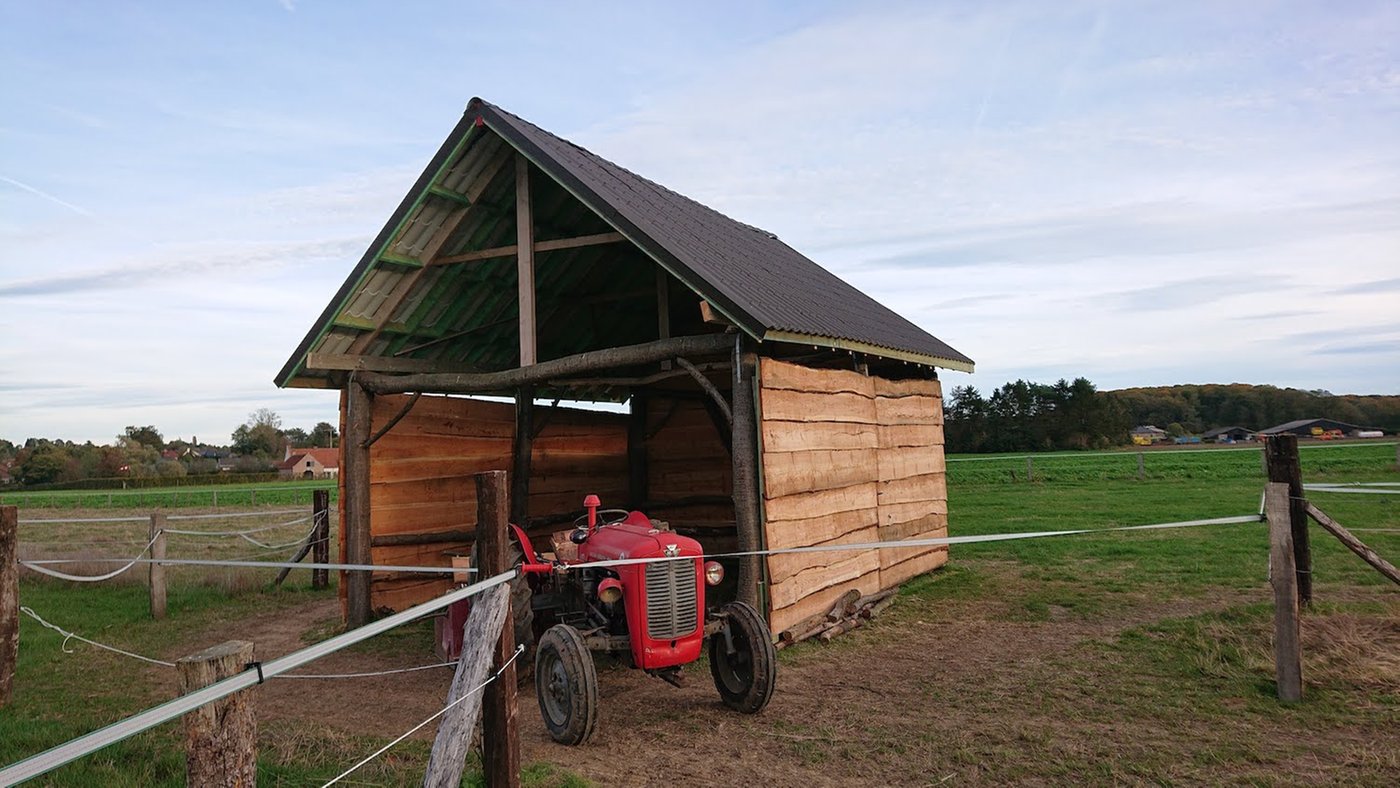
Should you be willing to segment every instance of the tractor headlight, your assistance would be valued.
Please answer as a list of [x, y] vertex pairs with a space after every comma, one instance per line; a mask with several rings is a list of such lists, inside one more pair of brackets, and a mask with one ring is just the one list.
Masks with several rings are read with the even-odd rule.
[[619, 580], [615, 578], [607, 578], [600, 582], [597, 591], [598, 598], [604, 603], [611, 604], [618, 602], [623, 597], [623, 587]]
[[705, 582], [711, 586], [715, 586], [722, 582], [724, 575], [724, 570], [722, 565], [715, 561], [707, 561], [704, 566]]

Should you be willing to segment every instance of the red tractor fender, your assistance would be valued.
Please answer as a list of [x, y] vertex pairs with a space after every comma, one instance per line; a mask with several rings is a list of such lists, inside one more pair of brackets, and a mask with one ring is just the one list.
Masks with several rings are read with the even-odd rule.
[[552, 565], [541, 560], [539, 554], [535, 551], [525, 529], [511, 522], [510, 527], [513, 531], [522, 549], [522, 564], [520, 568], [523, 573], [548, 574], [553, 571]]

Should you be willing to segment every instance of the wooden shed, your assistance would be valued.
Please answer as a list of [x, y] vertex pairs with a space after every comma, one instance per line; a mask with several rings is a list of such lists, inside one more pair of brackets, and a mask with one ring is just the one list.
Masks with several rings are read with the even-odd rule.
[[[450, 555], [470, 549], [475, 525], [474, 487], [465, 477], [488, 468], [510, 471], [513, 520], [541, 537], [573, 520], [586, 493], [597, 493], [606, 505], [638, 508], [697, 539], [712, 553], [945, 535], [947, 518], [940, 387], [935, 368], [971, 371], [973, 361], [760, 229], [742, 224], [582, 149], [480, 99], [475, 100], [276, 378], [279, 386], [341, 390], [341, 545], [349, 563], [450, 566]], [[872, 593], [944, 564], [946, 548], [787, 553], [735, 559], [731, 592], [764, 610], [775, 632], [823, 607], [850, 588]], [[450, 580], [433, 576], [357, 571], [343, 577], [347, 621], [357, 626], [379, 611], [400, 609], [445, 591]], [[618, 402], [614, 410], [582, 410], [559, 402]]]

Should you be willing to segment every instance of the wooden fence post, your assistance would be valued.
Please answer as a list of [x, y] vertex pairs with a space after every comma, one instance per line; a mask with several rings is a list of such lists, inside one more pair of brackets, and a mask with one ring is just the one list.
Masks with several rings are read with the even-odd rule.
[[16, 506], [0, 506], [0, 708], [6, 706], [13, 698], [13, 681], [18, 656], [19, 636], [18, 564], [17, 560], [18, 518]]
[[[313, 507], [314, 539], [313, 562], [319, 564], [329, 563], [329, 490], [313, 490]], [[328, 570], [323, 568], [313, 569], [312, 585], [314, 589], [322, 589], [328, 587]]]
[[1027, 470], [1026, 479], [1028, 483], [1034, 482], [1033, 458], [1027, 456]]
[[[515, 650], [513, 615], [507, 598], [503, 622], [494, 652], [494, 667], [502, 673], [484, 690], [482, 739], [484, 779], [488, 786], [520, 786], [520, 755], [518, 731], [517, 684], [515, 665], [508, 663]], [[505, 471], [491, 471], [475, 475], [477, 502], [477, 541], [480, 564], [476, 578], [482, 580], [513, 568], [508, 551], [509, 540], [507, 514], [510, 508]]]
[[[184, 723], [188, 786], [222, 786], [247, 788], [256, 784], [256, 724], [250, 689], [244, 689], [185, 714]], [[181, 695], [186, 694], [244, 671], [253, 659], [254, 646], [251, 642], [233, 640], [177, 660]]]
[[167, 605], [166, 569], [164, 565], [158, 562], [166, 558], [166, 537], [164, 531], [166, 519], [164, 514], [159, 512], [150, 514], [149, 537], [152, 541], [150, 549], [150, 558], [152, 562], [148, 564], [148, 570], [150, 605], [151, 618], [158, 620], [166, 617]]
[[1297, 435], [1281, 434], [1267, 436], [1265, 451], [1267, 462], [1269, 483], [1286, 483], [1288, 487], [1290, 518], [1299, 603], [1305, 607], [1312, 602], [1312, 566], [1306, 510], [1298, 450]]
[[475, 597], [463, 629], [463, 647], [448, 697], [449, 708], [439, 725], [423, 780], [424, 788], [455, 788], [459, 786], [477, 719], [482, 707], [482, 693], [477, 692], [464, 699], [463, 695], [481, 685], [490, 674], [500, 630], [509, 608], [510, 584], [501, 584]]
[[1302, 697], [1301, 650], [1299, 615], [1299, 604], [1295, 587], [1296, 577], [1289, 501], [1290, 495], [1287, 483], [1267, 483], [1265, 494], [1265, 512], [1269, 527], [1270, 543], [1269, 579], [1273, 590], [1275, 610], [1274, 621], [1274, 651], [1276, 666], [1277, 695], [1281, 701], [1299, 701]]

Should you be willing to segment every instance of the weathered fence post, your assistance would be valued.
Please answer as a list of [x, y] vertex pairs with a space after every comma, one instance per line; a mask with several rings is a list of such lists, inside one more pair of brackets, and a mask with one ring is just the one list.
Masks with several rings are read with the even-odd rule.
[[1290, 518], [1299, 603], [1305, 607], [1312, 602], [1312, 566], [1305, 500], [1302, 485], [1297, 436], [1291, 434], [1267, 435], [1265, 449], [1269, 483], [1287, 483], [1288, 489]]
[[18, 518], [16, 506], [0, 506], [0, 709], [8, 704], [13, 696], [13, 680], [18, 656], [19, 636], [18, 564], [17, 560]]
[[[184, 718], [188, 786], [221, 786], [251, 788], [256, 782], [256, 724], [250, 689], [244, 689], [189, 712]], [[253, 659], [254, 646], [251, 642], [233, 640], [177, 660], [181, 695], [186, 694], [244, 671]]]
[[476, 692], [463, 700], [463, 695], [474, 690], [485, 681], [490, 673], [501, 627], [509, 608], [510, 586], [504, 583], [475, 596], [463, 630], [463, 646], [448, 697], [449, 708], [439, 725], [423, 780], [425, 788], [454, 788], [459, 785], [476, 723], [482, 707], [482, 693]]
[[[494, 651], [494, 667], [502, 673], [484, 690], [482, 742], [484, 778], [488, 786], [520, 786], [520, 754], [518, 732], [517, 683], [514, 663], [508, 664], [515, 650], [513, 618], [508, 597], [501, 629]], [[491, 471], [475, 475], [478, 512], [476, 535], [480, 560], [477, 579], [484, 579], [514, 568], [508, 553], [509, 540], [507, 516], [509, 505], [505, 471]]]
[[[313, 536], [314, 541], [313, 562], [319, 564], [329, 563], [329, 490], [313, 490], [313, 521], [315, 528]], [[313, 589], [321, 589], [328, 587], [328, 570], [324, 568], [313, 569], [312, 582]]]
[[1137, 457], [1137, 479], [1141, 481], [1145, 479], [1145, 467], [1144, 452], [1138, 452]]
[[166, 537], [164, 532], [165, 514], [157, 512], [150, 514], [149, 537], [152, 541], [150, 548], [151, 561], [148, 565], [150, 608], [151, 618], [159, 620], [165, 618], [167, 610], [166, 570], [164, 565], [159, 562], [166, 558]]
[[1299, 604], [1295, 588], [1296, 577], [1292, 539], [1288, 484], [1279, 482], [1267, 484], [1265, 494], [1265, 512], [1269, 527], [1270, 545], [1269, 577], [1274, 597], [1274, 653], [1276, 665], [1277, 694], [1281, 701], [1298, 701], [1302, 699], [1301, 649], [1299, 615]]

